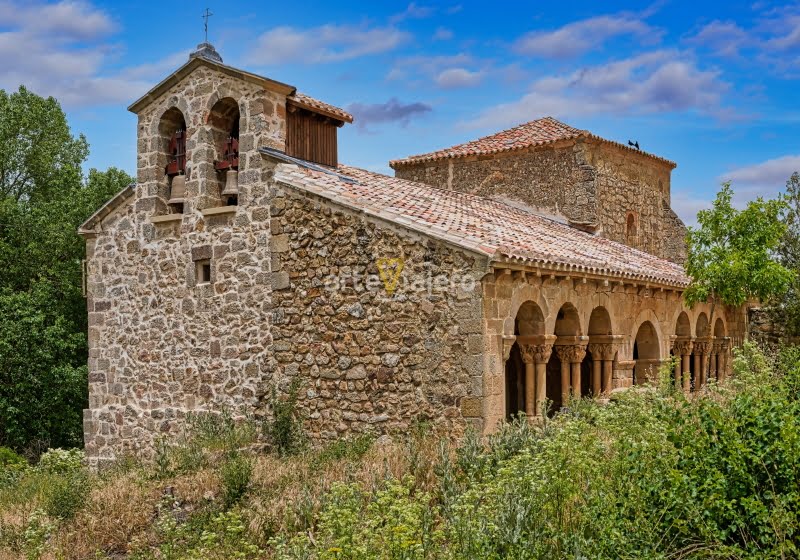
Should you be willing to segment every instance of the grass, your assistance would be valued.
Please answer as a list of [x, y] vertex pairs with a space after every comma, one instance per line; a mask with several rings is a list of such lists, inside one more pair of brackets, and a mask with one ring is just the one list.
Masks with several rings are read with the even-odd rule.
[[114, 468], [95, 475], [75, 466], [73, 454], [54, 454], [0, 486], [0, 559], [225, 559], [236, 558], [388, 560], [486, 558], [493, 559], [594, 558], [798, 558], [800, 531], [800, 352], [790, 351], [770, 360], [748, 346], [735, 362], [736, 374], [725, 387], [713, 387], [706, 395], [689, 401], [669, 387], [667, 371], [660, 385], [627, 392], [605, 407], [589, 401], [571, 403], [569, 411], [535, 427], [522, 420], [505, 425], [489, 439], [470, 433], [456, 443], [424, 427], [388, 442], [365, 435], [339, 441], [321, 449], [266, 446], [260, 443], [269, 432], [250, 419], [235, 420], [226, 414], [193, 418], [184, 437], [163, 444], [153, 463], [122, 461]]

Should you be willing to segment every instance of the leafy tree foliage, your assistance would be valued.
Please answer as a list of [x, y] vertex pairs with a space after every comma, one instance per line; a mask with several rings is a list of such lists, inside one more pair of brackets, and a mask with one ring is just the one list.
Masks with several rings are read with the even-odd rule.
[[0, 444], [22, 449], [38, 441], [54, 446], [81, 445], [81, 410], [86, 405], [86, 307], [81, 292], [81, 262], [85, 249], [84, 241], [76, 234], [78, 226], [100, 205], [132, 180], [126, 173], [112, 168], [105, 172], [91, 170], [85, 178], [80, 168], [88, 153], [88, 145], [83, 137], [73, 138], [58, 102], [52, 98], [44, 99], [20, 87], [19, 92], [9, 95], [0, 89]]
[[771, 308], [773, 320], [777, 323], [783, 325], [786, 330], [786, 334], [790, 336], [800, 336], [800, 175], [796, 171], [787, 182], [785, 198], [786, 208], [783, 217], [786, 231], [777, 250], [777, 254], [782, 265], [793, 272], [793, 278], [788, 290], [782, 297], [776, 298]]
[[786, 226], [781, 220], [781, 212], [786, 208], [783, 200], [764, 200], [760, 198], [749, 203], [744, 210], [737, 210], [732, 205], [732, 191], [729, 183], [724, 183], [711, 209], [698, 212], [698, 228], [689, 228], [687, 239], [688, 245], [687, 273], [691, 278], [691, 283], [683, 295], [689, 305], [710, 301], [712, 305], [709, 324], [713, 325], [715, 307], [720, 304], [738, 306], [753, 298], [765, 300], [785, 292], [792, 279], [792, 272], [778, 262], [775, 252], [786, 230]]

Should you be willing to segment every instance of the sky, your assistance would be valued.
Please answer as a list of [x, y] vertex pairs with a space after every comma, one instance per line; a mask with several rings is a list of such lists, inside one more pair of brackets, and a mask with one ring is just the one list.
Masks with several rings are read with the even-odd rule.
[[464, 2], [274, 2], [202, 1], [0, 0], [0, 89], [15, 90], [20, 86], [61, 101], [74, 133], [84, 133], [92, 149], [87, 168], [118, 167], [136, 175], [136, 117], [125, 108], [185, 62], [204, 37], [202, 12], [210, 8], [209, 37], [227, 64], [291, 84], [303, 92], [353, 112], [356, 121], [339, 132], [340, 162], [390, 174], [389, 160], [447, 147], [548, 115], [617, 142], [638, 141], [642, 149], [677, 162], [672, 178], [672, 206], [689, 225], [694, 223], [697, 210], [708, 206], [723, 180], [731, 180], [739, 205], [758, 196], [775, 197], [800, 161], [800, 2], [696, 2], [668, 0], [645, 4], [610, 2]]

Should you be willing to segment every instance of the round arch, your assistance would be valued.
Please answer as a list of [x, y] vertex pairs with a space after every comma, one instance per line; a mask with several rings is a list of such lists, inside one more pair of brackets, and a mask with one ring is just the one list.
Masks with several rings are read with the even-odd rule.
[[639, 384], [649, 381], [653, 378], [660, 363], [660, 342], [655, 325], [648, 320], [641, 323], [636, 332], [633, 345], [633, 358], [636, 362], [634, 370], [634, 384]]
[[553, 329], [555, 336], [578, 336], [582, 335], [582, 330], [580, 322], [580, 317], [577, 308], [570, 302], [565, 302], [559, 309], [556, 315], [555, 325]]
[[722, 317], [717, 317], [715, 320], [713, 333], [714, 337], [725, 337], [727, 332], [727, 328], [726, 327], [725, 322]]
[[503, 326], [503, 334], [510, 336], [515, 335], [516, 325], [516, 318], [522, 306], [528, 303], [535, 304], [541, 312], [544, 318], [545, 332], [548, 332], [546, 327], [549, 310], [547, 303], [542, 295], [538, 291], [530, 290], [523, 291], [515, 291], [512, 296], [509, 316], [504, 313], [500, 316], [504, 319]]
[[685, 311], [681, 311], [675, 323], [675, 335], [679, 337], [691, 337], [691, 323], [688, 315]]
[[631, 352], [630, 356], [632, 359], [632, 352], [635, 341], [635, 336], [642, 324], [646, 322], [650, 322], [655, 330], [656, 336], [660, 345], [665, 339], [661, 326], [661, 324], [652, 309], [643, 309], [632, 324], [633, 328], [629, 331], [632, 338], [630, 339], [628, 348]]
[[589, 319], [587, 333], [589, 336], [598, 335], [609, 335], [613, 334], [613, 323], [610, 315], [606, 307], [599, 305], [592, 310]]
[[695, 331], [697, 337], [704, 337], [709, 336], [710, 332], [709, 327], [709, 322], [708, 317], [705, 312], [699, 312], [696, 322], [696, 327]]
[[545, 334], [545, 317], [540, 306], [531, 300], [526, 300], [519, 308], [516, 312], [514, 334], [525, 336]]

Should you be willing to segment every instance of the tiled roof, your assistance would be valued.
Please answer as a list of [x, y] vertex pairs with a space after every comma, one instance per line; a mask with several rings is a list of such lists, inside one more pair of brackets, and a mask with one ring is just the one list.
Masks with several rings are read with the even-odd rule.
[[347, 207], [487, 256], [494, 261], [504, 261], [612, 277], [632, 279], [664, 285], [683, 287], [689, 282], [681, 266], [615, 242], [589, 234], [542, 216], [487, 198], [450, 190], [444, 190], [343, 165], [339, 167], [339, 173], [285, 163], [278, 165], [275, 176], [277, 181], [317, 195]]
[[316, 112], [320, 112], [339, 119], [345, 122], [353, 123], [353, 116], [349, 113], [339, 108], [316, 99], [296, 91], [286, 99], [295, 104], [306, 108]]
[[614, 145], [652, 158], [675, 167], [675, 163], [666, 159], [641, 151], [620, 143], [604, 139], [586, 130], [577, 129], [551, 117], [544, 117], [492, 135], [481, 138], [445, 149], [391, 161], [389, 166], [396, 168], [405, 165], [450, 158], [456, 158], [474, 155], [486, 155], [544, 145], [559, 141], [586, 138]]

